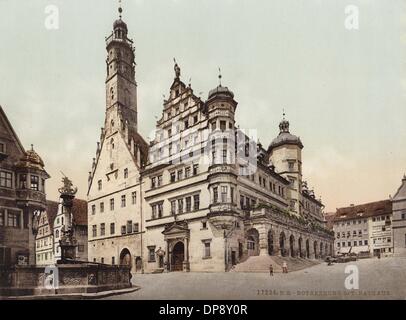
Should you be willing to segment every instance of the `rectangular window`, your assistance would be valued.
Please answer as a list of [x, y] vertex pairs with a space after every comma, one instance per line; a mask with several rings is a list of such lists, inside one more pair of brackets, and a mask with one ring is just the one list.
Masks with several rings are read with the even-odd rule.
[[0, 153], [4, 153], [3, 154], [6, 152], [6, 148], [4, 143], [0, 143]]
[[178, 214], [182, 214], [183, 212], [183, 199], [178, 199]]
[[20, 174], [19, 177], [19, 188], [22, 189], [26, 189], [27, 187], [27, 175], [25, 174]]
[[158, 214], [158, 218], [162, 218], [163, 214], [163, 203], [159, 203], [157, 206]]
[[5, 213], [4, 209], [0, 209], [0, 226], [4, 226], [5, 224], [5, 219], [4, 221], [5, 217]]
[[191, 173], [190, 167], [186, 167], [185, 170], [185, 178], [189, 178], [190, 176], [190, 171]]
[[202, 221], [202, 229], [207, 229], [207, 221]]
[[155, 259], [155, 247], [149, 247], [148, 250], [149, 250], [148, 253], [148, 262], [153, 262], [157, 261]]
[[124, 169], [124, 179], [127, 179], [128, 177], [128, 169], [126, 169], [128, 168]]
[[186, 197], [186, 212], [190, 212], [192, 209], [191, 197]]
[[170, 175], [170, 182], [173, 183], [176, 181], [176, 173], [175, 172], [171, 172]]
[[3, 171], [0, 171], [0, 187], [11, 188], [12, 188], [12, 173]]
[[230, 197], [231, 203], [234, 203], [234, 187], [230, 187]]
[[126, 234], [126, 226], [124, 225], [125, 226], [121, 226], [121, 234], [124, 235]]
[[110, 211], [113, 211], [114, 209], [114, 198], [110, 199]]
[[134, 231], [132, 230], [133, 224], [131, 220], [130, 220], [128, 221], [127, 222], [127, 229], [126, 227], [127, 234], [130, 234]]
[[226, 129], [226, 121], [220, 121], [220, 130], [224, 132]]
[[172, 200], [171, 203], [171, 214], [174, 215], [176, 214], [176, 200]]
[[244, 206], [245, 203], [245, 199], [244, 196], [240, 195], [240, 208], [243, 209], [245, 208], [245, 204]]
[[161, 175], [157, 177], [157, 184], [158, 188], [160, 186], [162, 186], [163, 179], [162, 175]]
[[368, 245], [368, 240], [364, 240], [364, 245]]
[[16, 228], [20, 228], [20, 221], [21, 223], [20, 216], [21, 216], [19, 212], [8, 210], [7, 213], [7, 226]]
[[213, 203], [217, 203], [218, 201], [218, 187], [214, 187], [213, 190]]
[[222, 203], [223, 203], [227, 202], [227, 198], [228, 188], [227, 186], [222, 186], [221, 189], [221, 199]]
[[110, 223], [110, 234], [113, 235], [115, 234], [115, 223]]
[[98, 183], [98, 189], [99, 191], [102, 190], [102, 180], [99, 180]]
[[136, 203], [137, 195], [136, 197], [136, 192], [134, 192], [136, 191], [132, 192], [132, 204], [135, 205]]
[[96, 211], [96, 206], [94, 205], [92, 205], [91, 209], [92, 215], [95, 215]]
[[199, 210], [200, 206], [200, 195], [195, 195], [193, 196], [194, 202], [194, 209], [195, 211]]
[[100, 212], [103, 213], [104, 211], [104, 202], [101, 202], [100, 205]]
[[39, 190], [39, 177], [34, 175], [31, 175], [31, 189], [37, 191]]
[[112, 265], [115, 265], [115, 257], [112, 257]]
[[200, 165], [196, 164], [194, 165], [193, 166], [193, 175], [197, 175], [198, 173], [199, 166]]
[[98, 226], [94, 225], [92, 227], [92, 235], [93, 237], [97, 237], [97, 227]]
[[227, 163], [227, 149], [223, 149], [222, 152], [222, 162], [223, 164]]
[[152, 211], [152, 219], [156, 219], [157, 215], [157, 205], [155, 204], [153, 205], [151, 205]]
[[100, 234], [101, 236], [105, 236], [105, 223], [102, 223], [100, 226]]
[[136, 233], [139, 232], [139, 223], [134, 223], [134, 230], [132, 230]]
[[85, 249], [84, 245], [78, 245], [78, 252], [84, 252], [85, 250]]
[[122, 195], [121, 198], [121, 207], [126, 207], [126, 195]]
[[208, 241], [206, 242], [204, 242], [204, 258], [210, 258], [211, 256], [211, 251], [210, 248], [211, 250], [210, 245], [212, 244]]
[[178, 180], [182, 180], [183, 178], [183, 170], [178, 170], [177, 173], [177, 178]]
[[155, 188], [156, 186], [156, 177], [152, 177], [151, 180], [151, 188]]

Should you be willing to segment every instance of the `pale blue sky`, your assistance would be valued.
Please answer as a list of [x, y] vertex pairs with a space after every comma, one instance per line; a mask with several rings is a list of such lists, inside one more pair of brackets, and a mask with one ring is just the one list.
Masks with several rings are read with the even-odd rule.
[[[195, 93], [203, 92], [203, 98], [217, 83], [218, 66], [223, 70], [223, 84], [232, 89], [238, 102], [237, 121], [241, 127], [258, 130], [258, 136], [265, 147], [277, 135], [283, 107], [291, 124], [291, 132], [300, 136], [304, 144], [303, 163], [305, 178], [321, 197], [329, 210], [355, 203], [384, 199], [395, 192], [406, 169], [406, 87], [405, 52], [406, 2], [399, 0], [326, 1], [318, 0], [259, 0], [255, 1], [233, 0], [124, 0], [124, 18], [129, 28], [129, 36], [135, 40], [136, 51], [140, 132], [145, 136], [154, 128], [155, 116], [161, 116], [163, 94], [167, 95], [173, 78], [173, 57], [177, 57], [185, 83], [191, 78]], [[49, 199], [56, 199], [62, 169], [79, 187], [79, 196], [85, 198], [88, 174], [104, 119], [105, 101], [105, 38], [111, 31], [113, 22], [117, 17], [117, 0], [58, 0], [48, 1], [0, 0], [0, 27], [1, 33], [0, 62], [0, 102], [26, 148], [32, 143], [43, 158], [52, 177], [48, 184]], [[60, 11], [60, 30], [46, 31], [44, 8], [49, 4], [56, 4]], [[344, 9], [349, 3], [359, 7], [359, 30], [346, 30]]]

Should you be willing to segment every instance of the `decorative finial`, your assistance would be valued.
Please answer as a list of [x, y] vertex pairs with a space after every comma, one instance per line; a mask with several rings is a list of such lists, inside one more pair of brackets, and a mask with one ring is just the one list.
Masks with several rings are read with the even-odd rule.
[[175, 79], [179, 79], [181, 74], [181, 70], [177, 63], [175, 58], [174, 59], [175, 66], [174, 67], [175, 75]]
[[219, 76], [218, 74], [219, 82], [219, 86], [223, 85], [221, 83], [222, 76], [220, 66], [219, 68]]
[[287, 121], [285, 117], [286, 117], [286, 114], [284, 108], [283, 109], [283, 118], [279, 125], [280, 131], [280, 133], [284, 132], [288, 132], [289, 134], [289, 121]]
[[118, 7], [119, 16], [120, 20], [122, 18], [122, 14], [123, 10], [121, 4], [122, 6], [122, 2], [123, 1], [119, 0], [119, 9]]

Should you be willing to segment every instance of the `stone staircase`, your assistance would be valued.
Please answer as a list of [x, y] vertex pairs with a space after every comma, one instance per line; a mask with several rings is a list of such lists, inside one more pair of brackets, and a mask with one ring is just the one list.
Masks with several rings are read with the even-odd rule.
[[274, 262], [273, 257], [267, 255], [262, 255], [258, 256], [251, 256], [243, 262], [236, 265], [229, 272], [241, 272], [264, 273], [269, 273], [269, 268], [271, 263], [273, 265], [274, 273], [282, 272], [282, 267], [275, 260]]
[[273, 265], [274, 273], [282, 273], [282, 265], [285, 260], [288, 267], [289, 272], [300, 270], [316, 265], [322, 262], [321, 260], [313, 260], [301, 258], [284, 257], [264, 255], [260, 255], [258, 256], [251, 256], [246, 260], [234, 266], [229, 272], [242, 272], [265, 273], [269, 273], [269, 267], [271, 263]]

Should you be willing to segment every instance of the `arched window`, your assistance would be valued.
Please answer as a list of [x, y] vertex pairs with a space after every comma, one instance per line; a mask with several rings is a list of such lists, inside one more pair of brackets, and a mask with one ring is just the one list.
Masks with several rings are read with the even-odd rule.
[[59, 230], [56, 230], [56, 238], [59, 238]]
[[113, 101], [114, 99], [114, 89], [112, 86], [110, 90], [111, 98]]
[[110, 142], [111, 146], [111, 149], [114, 149], [115, 145], [114, 144], [114, 139], [112, 138]]

